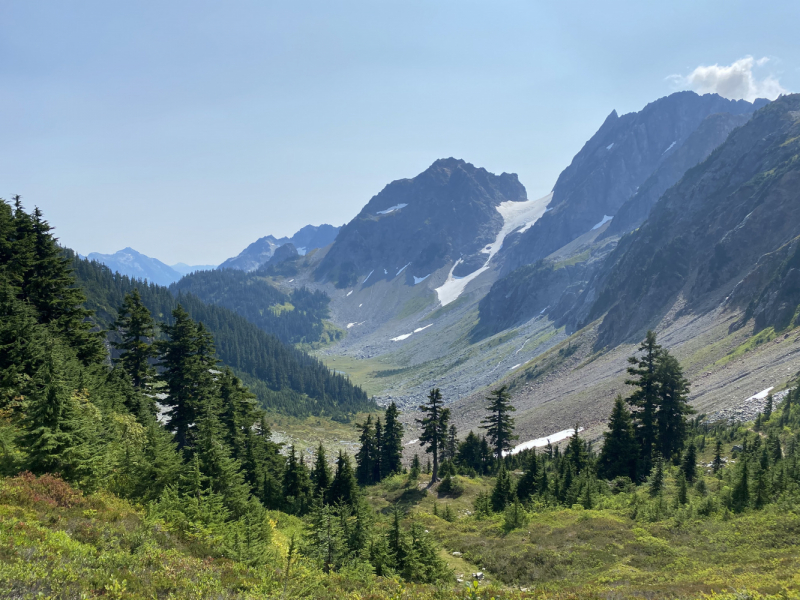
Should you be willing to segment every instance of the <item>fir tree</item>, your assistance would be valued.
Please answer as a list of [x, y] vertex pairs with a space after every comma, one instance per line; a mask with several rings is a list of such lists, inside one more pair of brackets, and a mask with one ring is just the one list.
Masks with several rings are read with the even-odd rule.
[[371, 414], [364, 423], [356, 426], [361, 429], [360, 440], [361, 445], [356, 455], [356, 479], [360, 485], [365, 486], [374, 483], [373, 478], [378, 451], [376, 444], [375, 433], [372, 423]]
[[339, 504], [346, 504], [352, 506], [358, 497], [358, 485], [352, 467], [350, 456], [340, 451], [336, 461], [336, 469], [329, 493], [329, 502], [334, 505]]
[[658, 454], [655, 461], [654, 468], [649, 483], [649, 494], [653, 497], [659, 496], [662, 492], [664, 487], [664, 459]]
[[565, 451], [565, 457], [572, 467], [576, 475], [580, 474], [588, 465], [589, 459], [588, 453], [585, 445], [579, 434], [579, 427], [576, 423], [573, 434]]
[[503, 386], [498, 389], [492, 391], [491, 396], [487, 397], [488, 404], [486, 408], [488, 413], [487, 417], [481, 421], [483, 423], [482, 428], [487, 430], [487, 436], [492, 445], [495, 457], [499, 459], [503, 457], [503, 453], [512, 450], [512, 441], [519, 438], [513, 434], [514, 426], [514, 420], [509, 413], [516, 410], [510, 402], [510, 395], [507, 390], [507, 386]]
[[380, 464], [381, 477], [384, 478], [394, 473], [398, 473], [402, 471], [402, 447], [403, 427], [399, 420], [399, 411], [393, 401], [387, 408], [385, 412]]
[[418, 453], [415, 453], [413, 457], [409, 474], [409, 478], [413, 480], [418, 478], [421, 471], [421, 467]]
[[313, 490], [315, 497], [327, 498], [332, 478], [332, 474], [328, 464], [325, 449], [320, 441], [316, 454], [315, 463], [311, 473], [311, 479], [313, 486]]
[[722, 449], [722, 443], [720, 439], [717, 439], [715, 449], [714, 458], [712, 462], [712, 470], [714, 474], [717, 474], [723, 466], [721, 453]]
[[308, 470], [302, 460], [297, 457], [294, 445], [290, 447], [283, 474], [282, 489], [282, 499], [285, 512], [290, 514], [301, 515], [305, 514], [310, 506], [311, 500], [311, 485]]
[[650, 470], [652, 462], [651, 456], [656, 444], [658, 431], [656, 420], [656, 413], [659, 401], [658, 394], [658, 381], [657, 372], [662, 349], [656, 342], [656, 336], [654, 332], [648, 331], [645, 339], [637, 350], [642, 353], [641, 358], [629, 357], [628, 361], [631, 365], [627, 371], [632, 378], [624, 382], [637, 388], [628, 399], [628, 403], [632, 406], [635, 412], [633, 414], [636, 434], [639, 444], [639, 455], [642, 465], [641, 474], [647, 474]]
[[445, 460], [454, 460], [456, 456], [458, 448], [458, 432], [455, 424], [451, 424], [448, 431], [448, 435], [443, 454]]
[[667, 352], [662, 350], [657, 370], [659, 403], [656, 415], [657, 434], [657, 440], [659, 451], [664, 458], [668, 460], [678, 454], [683, 446], [687, 433], [687, 416], [695, 411], [689, 406], [687, 397], [689, 389], [688, 382], [684, 377], [678, 361]]
[[604, 443], [598, 461], [598, 474], [607, 479], [613, 479], [620, 476], [629, 477], [632, 481], [636, 481], [637, 451], [638, 449], [630, 413], [627, 409], [622, 397], [617, 395], [608, 425], [608, 431], [604, 433]]
[[510, 475], [501, 461], [500, 466], [491, 495], [491, 501], [492, 507], [495, 512], [501, 512], [513, 500], [513, 487]]
[[374, 483], [380, 482], [382, 478], [382, 472], [381, 463], [383, 443], [383, 430], [380, 417], [376, 417], [374, 433], [374, 457], [372, 467], [371, 481]]
[[157, 354], [152, 344], [155, 334], [155, 323], [149, 310], [143, 304], [137, 287], [132, 292], [126, 295], [120, 308], [114, 326], [121, 339], [111, 345], [120, 352], [121, 356], [115, 360], [129, 375], [134, 387], [141, 391], [145, 390], [146, 386], [154, 375], [154, 370], [150, 362]]
[[774, 401], [773, 397], [771, 393], [768, 393], [766, 400], [766, 404], [763, 413], [764, 420], [769, 420], [773, 411], [773, 405]]
[[430, 391], [428, 398], [428, 403], [419, 407], [424, 415], [422, 419], [417, 419], [417, 423], [423, 427], [420, 436], [420, 445], [426, 445], [426, 452], [432, 454], [433, 464], [431, 480], [429, 486], [438, 481], [439, 454], [446, 440], [450, 411], [442, 406], [442, 397], [439, 389], [435, 388]]
[[531, 452], [526, 470], [517, 485], [516, 495], [522, 501], [527, 502], [538, 490], [539, 478], [539, 463], [537, 457], [535, 447]]
[[688, 501], [688, 493], [687, 480], [683, 471], [684, 470], [679, 470], [677, 478], [677, 502], [682, 505], [686, 504]]
[[749, 504], [750, 498], [748, 462], [743, 455], [740, 461], [738, 477], [731, 494], [731, 499], [733, 507], [736, 512], [742, 512]]
[[683, 458], [681, 469], [687, 482], [691, 484], [695, 481], [697, 473], [697, 450], [693, 440], [692, 440], [686, 448], [686, 452]]

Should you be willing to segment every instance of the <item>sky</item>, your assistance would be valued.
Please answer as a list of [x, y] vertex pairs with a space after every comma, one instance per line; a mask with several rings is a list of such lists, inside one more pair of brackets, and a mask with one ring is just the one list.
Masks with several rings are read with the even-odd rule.
[[454, 156], [496, 173], [517, 173], [532, 199], [549, 193], [558, 175], [614, 108], [621, 114], [642, 109], [647, 103], [681, 89], [749, 99], [800, 90], [800, 45], [796, 43], [800, 2], [784, 0], [765, 3], [714, 0], [661, 2], [398, 1], [205, 2], [201, 0], [111, 2], [3, 0], [0, 6], [0, 198], [19, 194], [28, 208], [41, 207], [63, 244], [82, 253], [110, 253], [128, 246], [168, 263], [218, 264], [263, 235], [287, 236], [306, 224], [344, 224], [389, 182], [421, 173], [437, 158]]

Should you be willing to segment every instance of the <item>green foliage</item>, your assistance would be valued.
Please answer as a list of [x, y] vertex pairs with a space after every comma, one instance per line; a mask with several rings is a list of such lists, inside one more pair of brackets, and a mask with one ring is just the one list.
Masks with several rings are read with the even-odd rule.
[[508, 414], [516, 410], [510, 402], [510, 395], [505, 385], [493, 391], [487, 399], [488, 403], [487, 408], [488, 416], [482, 420], [482, 428], [487, 430], [487, 436], [493, 447], [495, 456], [499, 459], [506, 452], [512, 449], [512, 441], [519, 438], [513, 434], [514, 424], [514, 419]]
[[421, 419], [417, 419], [417, 423], [421, 425], [422, 429], [419, 440], [420, 444], [426, 446], [426, 452], [432, 454], [433, 462], [431, 483], [438, 481], [438, 469], [440, 453], [444, 447], [447, 436], [450, 413], [449, 409], [443, 407], [442, 397], [439, 389], [435, 388], [430, 391], [427, 404], [422, 405], [418, 408], [424, 415]]

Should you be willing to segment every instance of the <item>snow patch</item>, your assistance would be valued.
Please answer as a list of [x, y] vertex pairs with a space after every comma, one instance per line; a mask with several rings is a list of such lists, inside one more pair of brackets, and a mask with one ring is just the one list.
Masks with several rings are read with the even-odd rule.
[[374, 271], [374, 268], [366, 277], [362, 282], [362, 284], [363, 286], [370, 277]]
[[349, 329], [357, 325], [358, 324], [354, 322], [352, 323], [348, 323], [346, 327]]
[[409, 334], [404, 334], [391, 339], [390, 341], [402, 341], [412, 336], [414, 334], [412, 333], [407, 333]]
[[384, 267], [384, 274], [387, 275], [388, 273], [388, 272]]
[[417, 333], [422, 331], [432, 326], [432, 324], [430, 324], [416, 329], [415, 329], [413, 333]]
[[410, 441], [405, 444], [406, 446], [414, 444], [419, 442], [419, 439], [415, 439]]
[[304, 247], [298, 247], [296, 249], [299, 255], [302, 256], [306, 255], [307, 251], [308, 250]]
[[407, 206], [407, 204], [405, 203], [402, 203], [395, 205], [386, 209], [382, 211], [377, 211], [377, 213], [375, 214], [382, 215], [388, 214], [390, 213], [401, 209]]
[[676, 141], [673, 141], [671, 144], [662, 154], [665, 154], [670, 150], [676, 145]]
[[286, 283], [292, 283], [294, 280], [295, 279], [291, 279]]
[[594, 226], [593, 225], [592, 230], [596, 230], [602, 226], [606, 223], [612, 220], [613, 218], [612, 216], [604, 215], [601, 221]]
[[608, 150], [611, 150], [613, 148], [614, 144], [614, 142], [613, 141], [610, 145], [606, 146], [607, 151]]
[[764, 399], [769, 395], [770, 391], [774, 389], [774, 387], [770, 387], [764, 390], [763, 390], [757, 394], [753, 395], [745, 401], [759, 400], [763, 400]]
[[521, 362], [520, 364], [515, 365], [509, 368], [511, 369], [508, 370], [513, 370], [521, 366]]
[[[549, 436], [527, 441], [514, 447], [510, 452], [504, 452], [504, 455], [512, 454], [516, 454], [522, 451], [536, 447], [543, 447], [550, 443], [555, 443], [571, 437], [575, 431], [574, 429], [567, 429], [555, 433]], [[581, 432], [585, 428], [579, 427], [577, 432]]]
[[359, 304], [359, 308], [361, 308], [363, 306], [363, 302], [362, 304]]
[[396, 277], [400, 275], [411, 263], [410, 261], [409, 263], [404, 266], [397, 272]]
[[452, 267], [444, 284], [435, 290], [442, 307], [456, 300], [461, 294], [469, 283], [488, 269], [491, 259], [501, 249], [506, 236], [521, 227], [525, 229], [529, 227], [544, 214], [547, 204], [552, 200], [552, 193], [539, 199], [520, 202], [506, 201], [495, 207], [504, 219], [504, 223], [494, 242], [486, 246], [481, 252], [488, 255], [485, 265], [464, 277], [454, 277], [453, 272], [463, 259], [459, 259]]
[[346, 295], [346, 297], [349, 297], [353, 292], [353, 290], [349, 291]]
[[414, 277], [414, 283], [415, 285], [422, 282], [430, 276], [430, 274], [426, 275], [426, 276], [419, 278], [415, 276]]

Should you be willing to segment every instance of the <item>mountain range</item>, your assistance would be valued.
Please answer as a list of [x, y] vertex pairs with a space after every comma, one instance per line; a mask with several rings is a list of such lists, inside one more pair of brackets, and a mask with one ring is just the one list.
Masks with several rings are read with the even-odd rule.
[[174, 289], [231, 310], [289, 343], [318, 344], [319, 356], [367, 362], [359, 379], [382, 400], [415, 407], [433, 386], [441, 389], [459, 426], [473, 427], [487, 389], [502, 383], [509, 387], [519, 408], [518, 425], [522, 436], [542, 436], [582, 421], [590, 434], [597, 415], [605, 416], [615, 393], [624, 391], [625, 359], [647, 329], [653, 328], [686, 364], [697, 405], [715, 412], [780, 380], [793, 365], [789, 348], [776, 342], [757, 352], [742, 352], [752, 336], [771, 338], [800, 324], [796, 309], [800, 303], [800, 215], [796, 209], [799, 96], [748, 102], [682, 91], [649, 104], [640, 111], [619, 116], [614, 110], [559, 176], [550, 195], [532, 200], [515, 174], [494, 174], [459, 158], [440, 158], [418, 175], [389, 183], [343, 228], [306, 227], [291, 238], [262, 237], [217, 270], [186, 276]]
[[160, 285], [167, 286], [189, 273], [199, 271], [214, 269], [215, 265], [197, 265], [191, 266], [184, 263], [180, 263], [170, 266], [157, 259], [144, 255], [129, 246], [112, 254], [90, 253], [87, 258], [105, 265], [115, 271], [133, 278], [145, 280]]

